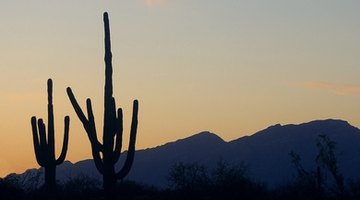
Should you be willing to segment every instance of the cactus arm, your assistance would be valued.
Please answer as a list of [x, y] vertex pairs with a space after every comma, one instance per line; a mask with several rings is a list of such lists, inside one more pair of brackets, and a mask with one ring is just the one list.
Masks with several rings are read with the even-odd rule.
[[90, 119], [87, 119], [77, 101], [70, 87], [67, 88], [67, 93], [71, 103], [76, 113], [83, 125], [92, 144], [96, 144], [96, 148], [100, 149], [101, 151], [102, 147], [100, 143], [101, 142], [98, 142], [96, 134], [96, 129], [93, 114], [91, 104], [91, 100], [89, 99], [88, 98], [86, 102], [87, 104], [87, 110], [89, 118]]
[[92, 154], [95, 165], [98, 171], [102, 174], [104, 174], [104, 165], [100, 155], [100, 151], [98, 151], [93, 148], [92, 149]]
[[93, 113], [90, 99], [87, 99], [86, 104], [87, 102], [87, 110], [89, 118], [90, 119], [87, 119], [77, 101], [70, 87], [67, 88], [67, 93], [71, 103], [76, 113], [83, 125], [92, 144], [96, 144], [96, 146], [98, 149], [102, 149], [100, 142], [98, 142], [96, 134], [96, 130]]
[[44, 125], [42, 118], [38, 119], [38, 125], [40, 140], [40, 150], [42, 153], [44, 157], [44, 158], [43, 162], [44, 166], [48, 165], [48, 149], [46, 137], [46, 130], [45, 123]]
[[43, 119], [39, 118], [41, 119], [38, 119], [38, 127], [39, 131], [40, 143], [40, 148], [42, 148], [46, 147], [47, 143], [46, 136], [46, 132], [45, 123], [44, 125]]
[[92, 145], [93, 145], [98, 149], [101, 151], [102, 150], [102, 146], [100, 142], [98, 141], [96, 131], [95, 121], [92, 108], [91, 100], [89, 99], [86, 100], [86, 101], [88, 116], [88, 120], [86, 124], [84, 124], [84, 128], [85, 128], [88, 135], [88, 137]]
[[125, 163], [123, 167], [116, 175], [118, 179], [122, 179], [128, 174], [130, 170], [134, 159], [135, 151], [135, 146], [137, 129], [138, 119], [138, 101], [136, 100], [134, 100], [133, 105], [133, 111], [131, 127], [130, 136], [129, 146], [128, 148], [127, 157]]
[[116, 137], [115, 136], [117, 132], [117, 123], [116, 125], [117, 119], [117, 115], [115, 114], [117, 114], [116, 110], [117, 112], [116, 106], [115, 99], [113, 96], [111, 99], [110, 112], [111, 126], [112, 137]]
[[32, 130], [33, 140], [34, 148], [36, 159], [38, 163], [40, 166], [44, 166], [45, 165], [44, 161], [44, 157], [43, 153], [40, 149], [39, 139], [37, 127], [37, 121], [35, 116], [34, 115], [31, 119]]
[[69, 132], [69, 128], [70, 120], [69, 116], [66, 116], [64, 119], [64, 136], [62, 149], [61, 153], [59, 157], [56, 161], [56, 165], [58, 165], [62, 163], [65, 159], [67, 152], [68, 146]]
[[67, 88], [67, 93], [73, 107], [76, 113], [83, 125], [86, 131], [92, 147], [92, 153], [97, 170], [101, 173], [103, 173], [103, 164], [101, 159], [100, 152], [103, 148], [101, 144], [98, 140], [96, 134], [96, 130], [93, 112], [92, 110], [91, 101], [90, 99], [87, 99], [86, 104], [87, 102], [87, 110], [89, 119], [87, 119], [82, 110], [77, 102], [75, 97], [70, 87]]
[[88, 121], [84, 114], [75, 97], [70, 87], [67, 88], [67, 93], [71, 103], [76, 113], [80, 120], [83, 124], [87, 124], [88, 122]]
[[91, 100], [89, 99], [87, 99], [86, 103], [87, 105], [88, 119], [89, 117], [87, 125], [84, 124], [84, 128], [85, 128], [90, 142], [92, 147], [92, 155], [97, 169], [102, 175], [103, 173], [103, 163], [100, 154], [101, 151], [103, 151], [103, 145], [98, 141], [96, 131], [95, 122], [92, 107]]
[[121, 153], [122, 145], [123, 127], [123, 113], [121, 108], [118, 109], [118, 114], [116, 126], [116, 140], [114, 152], [113, 158], [114, 160], [114, 164], [117, 163], [120, 157]]

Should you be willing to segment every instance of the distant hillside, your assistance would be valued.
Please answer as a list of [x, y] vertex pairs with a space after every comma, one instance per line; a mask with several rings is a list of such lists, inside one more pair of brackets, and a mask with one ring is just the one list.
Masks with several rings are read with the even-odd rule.
[[[315, 160], [317, 153], [316, 140], [320, 134], [326, 135], [337, 144], [336, 149], [337, 154], [341, 171], [344, 175], [346, 180], [353, 179], [360, 179], [360, 130], [352, 126], [346, 121], [328, 119], [330, 120], [319, 120], [297, 125], [276, 125], [269, 127], [250, 136], [246, 136], [229, 142], [226, 142], [216, 135], [209, 132], [201, 132], [190, 137], [172, 142], [156, 147], [137, 151], [133, 167], [128, 177], [128, 179], [143, 183], [160, 187], [167, 187], [167, 177], [169, 170], [174, 163], [178, 162], [197, 163], [206, 165], [210, 167], [220, 160], [225, 160], [231, 163], [244, 163], [248, 166], [250, 176], [256, 180], [263, 182], [271, 186], [278, 186], [294, 178], [295, 170], [291, 162], [290, 152], [293, 151], [301, 156], [303, 166], [307, 169], [314, 169], [315, 165]], [[101, 180], [101, 176], [96, 170], [92, 160], [84, 160], [74, 164], [66, 162], [58, 167], [58, 179], [64, 181], [71, 177], [83, 174]], [[20, 177], [26, 177], [24, 172]], [[117, 166], [121, 166], [122, 159]]]
[[255, 178], [271, 185], [277, 185], [294, 178], [294, 167], [291, 162], [290, 152], [293, 151], [301, 156], [303, 166], [307, 169], [315, 169], [315, 159], [318, 152], [316, 145], [316, 140], [320, 134], [326, 135], [332, 140], [336, 142], [336, 147], [337, 157], [339, 161], [341, 171], [347, 179], [352, 178], [360, 178], [360, 131], [358, 128], [351, 126], [348, 122], [340, 120], [319, 120], [297, 125], [275, 125], [258, 132], [251, 136], [237, 139], [228, 143], [229, 148], [227, 152], [227, 159], [232, 160], [236, 162], [241, 161], [245, 161], [248, 165], [250, 170], [251, 176]]

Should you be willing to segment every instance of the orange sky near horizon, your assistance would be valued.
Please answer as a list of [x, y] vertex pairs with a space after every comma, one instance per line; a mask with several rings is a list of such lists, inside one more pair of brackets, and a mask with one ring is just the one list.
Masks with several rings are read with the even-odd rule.
[[104, 57], [102, 13], [108, 10], [111, 28], [114, 78], [114, 97], [124, 110], [124, 145], [128, 141], [132, 101], [137, 98], [140, 104], [137, 149], [153, 147], [207, 130], [217, 134], [227, 141], [251, 134], [274, 124], [297, 124], [313, 120], [333, 118], [347, 120], [352, 125], [360, 127], [360, 54], [360, 29], [358, 25], [360, 2], [351, 0], [343, 1], [263, 1], [154, 0], [100, 1], [70, 1], [52, 2], [41, 0], [36, 2], [20, 1], [3, 3], [0, 14], [1, 31], [0, 36], [0, 90], [2, 95], [0, 99], [0, 177], [12, 172], [20, 173], [29, 168], [38, 167], [33, 150], [30, 120], [31, 116], [47, 118], [46, 80], [52, 77], [54, 84], [54, 102], [57, 156], [60, 152], [63, 136], [63, 119], [66, 114], [70, 116], [70, 138], [67, 159], [73, 162], [91, 158], [91, 149], [87, 136], [66, 95], [66, 87], [71, 87], [80, 105], [84, 108], [87, 96], [92, 99], [98, 132], [101, 133], [103, 114]]

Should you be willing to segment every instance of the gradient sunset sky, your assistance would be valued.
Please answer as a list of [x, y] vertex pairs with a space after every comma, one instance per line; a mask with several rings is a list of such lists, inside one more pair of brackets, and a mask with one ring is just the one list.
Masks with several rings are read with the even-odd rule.
[[30, 119], [33, 115], [47, 119], [46, 80], [52, 77], [54, 84], [54, 100], [57, 153], [60, 152], [63, 136], [63, 117], [70, 114], [70, 138], [67, 159], [73, 162], [91, 158], [91, 149], [87, 136], [66, 95], [66, 87], [71, 86], [81, 106], [85, 109], [85, 98], [90, 97], [93, 103], [97, 127], [102, 138], [104, 67], [103, 27], [102, 15], [106, 10], [109, 14], [111, 30], [114, 74], [114, 96], [124, 109], [125, 144], [128, 140], [132, 100], [137, 98], [140, 103], [137, 149], [152, 147], [206, 130], [214, 132], [227, 141], [252, 134], [273, 124], [296, 124], [317, 119], [333, 118], [346, 120], [360, 128], [360, 1], [354, 0], [170, 0], [56, 1], [42, 0], [32, 1], [5, 1], [0, 2], [0, 92], [0, 177], [12, 172], [22, 172], [28, 168], [38, 167], [33, 150]]

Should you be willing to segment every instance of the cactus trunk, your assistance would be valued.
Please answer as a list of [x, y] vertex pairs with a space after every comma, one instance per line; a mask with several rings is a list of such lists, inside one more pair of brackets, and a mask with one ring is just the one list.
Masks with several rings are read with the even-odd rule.
[[87, 99], [86, 103], [88, 116], [86, 117], [76, 100], [76, 99], [70, 87], [67, 88], [67, 93], [76, 113], [83, 125], [86, 131], [91, 144], [93, 158], [97, 169], [103, 176], [103, 186], [105, 191], [112, 191], [118, 179], [122, 179], [129, 173], [134, 159], [137, 128], [138, 120], [137, 118], [138, 114], [138, 101], [134, 99], [133, 106], [133, 110], [129, 146], [127, 156], [124, 165], [120, 171], [116, 172], [114, 167], [120, 157], [122, 145], [123, 125], [123, 116], [121, 108], [116, 109], [116, 104], [113, 96], [112, 73], [112, 58], [110, 36], [110, 31], [108, 15], [105, 12], [103, 17], [104, 23], [104, 27], [105, 37], [104, 41], [105, 45], [105, 55], [104, 59], [105, 63], [105, 76], [104, 99], [104, 111], [103, 140], [102, 145], [98, 140], [95, 126], [95, 122], [92, 109], [91, 100]]
[[51, 191], [55, 189], [56, 187], [56, 167], [54, 164], [53, 166], [49, 166], [45, 168], [45, 183], [46, 183], [45, 185], [46, 189]]
[[117, 179], [116, 178], [115, 172], [113, 169], [112, 173], [104, 173], [103, 176], [103, 187], [105, 191], [111, 192], [113, 191], [116, 184]]

